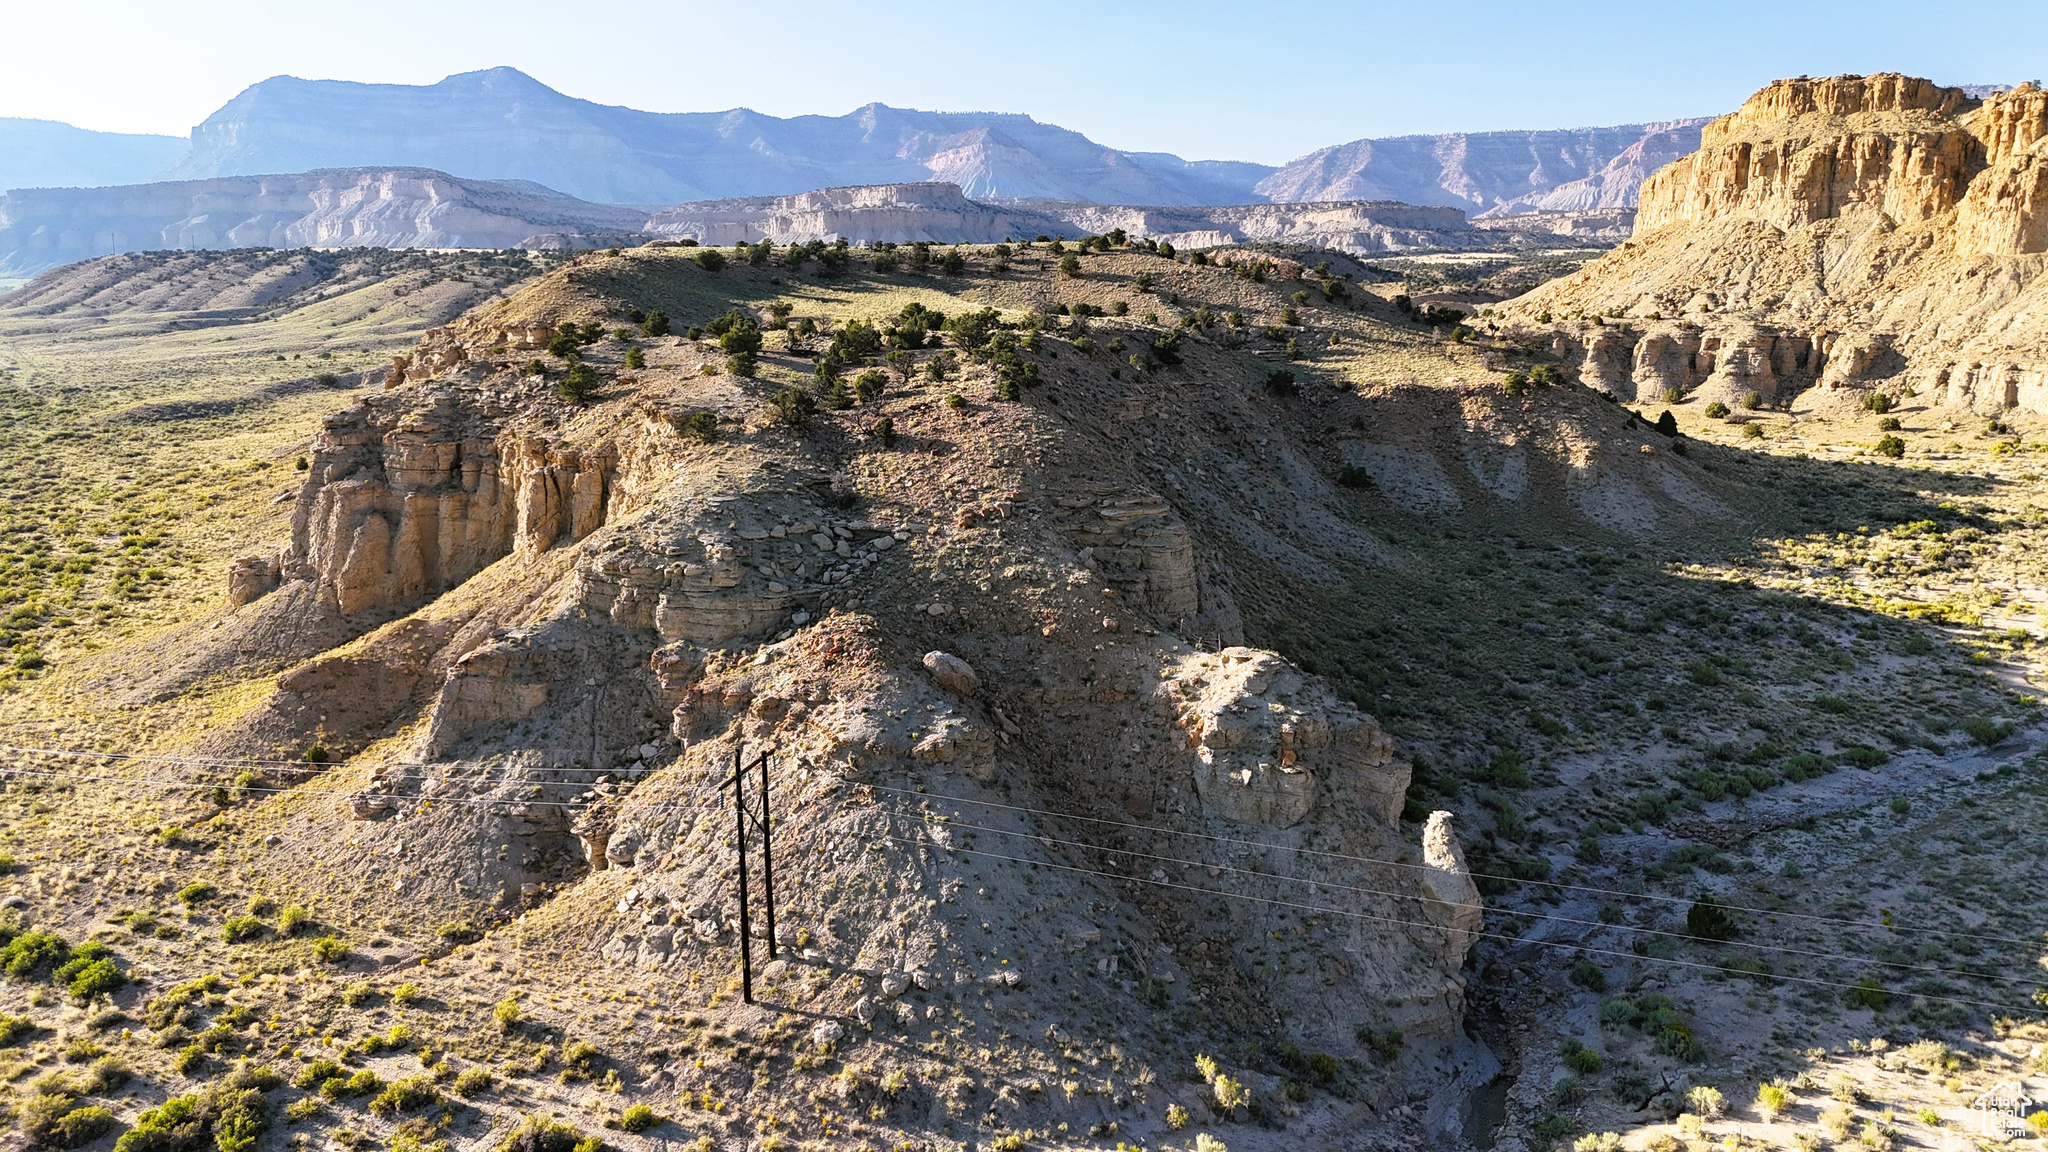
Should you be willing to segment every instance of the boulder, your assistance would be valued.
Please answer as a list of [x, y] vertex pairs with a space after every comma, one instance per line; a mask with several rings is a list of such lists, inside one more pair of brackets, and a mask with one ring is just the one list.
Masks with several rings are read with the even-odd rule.
[[923, 664], [933, 679], [941, 688], [963, 698], [973, 696], [981, 687], [980, 677], [966, 661], [957, 656], [941, 651], [933, 651], [925, 654]]
[[239, 558], [231, 562], [228, 578], [228, 598], [231, 605], [240, 606], [251, 602], [267, 594], [278, 586], [280, 574], [279, 566], [273, 558], [252, 556]]

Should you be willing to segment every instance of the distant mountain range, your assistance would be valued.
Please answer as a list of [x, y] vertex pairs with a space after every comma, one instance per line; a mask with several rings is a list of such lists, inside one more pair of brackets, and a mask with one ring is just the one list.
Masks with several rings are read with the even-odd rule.
[[1651, 172], [1698, 149], [1704, 117], [1664, 123], [1545, 131], [1509, 131], [1361, 140], [1326, 148], [1292, 162], [1254, 185], [1256, 195], [1270, 201], [1396, 200], [1408, 203], [1457, 206], [1479, 215], [1497, 216], [1539, 211], [1578, 211], [1636, 206], [1636, 189]]
[[0, 117], [0, 191], [20, 187], [67, 187], [130, 184], [149, 180], [187, 151], [188, 141], [179, 137], [98, 132], [52, 121]]
[[1318, 151], [1284, 167], [1111, 149], [1078, 133], [1016, 114], [923, 112], [872, 104], [842, 116], [772, 117], [744, 109], [703, 113], [651, 113], [568, 97], [511, 68], [500, 67], [415, 86], [273, 78], [249, 87], [195, 128], [190, 141], [96, 133], [41, 122], [0, 120], [0, 190], [294, 173], [333, 168], [426, 168], [468, 179], [530, 181], [586, 201], [651, 207], [714, 199], [786, 195], [833, 187], [929, 182], [956, 183], [969, 198], [1173, 206], [1387, 199], [1481, 213], [1629, 206], [1644, 174], [1697, 146], [1699, 121], [1605, 128], [1453, 134], [1356, 141]]

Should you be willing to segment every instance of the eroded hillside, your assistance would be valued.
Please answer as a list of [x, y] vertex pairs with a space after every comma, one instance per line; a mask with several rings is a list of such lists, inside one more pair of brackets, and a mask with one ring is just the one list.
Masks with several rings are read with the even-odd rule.
[[[30, 978], [3, 986], [28, 1026], [45, 1111], [105, 1100], [121, 1123], [250, 1059], [237, 1083], [264, 1096], [262, 1141], [489, 1140], [524, 1112], [547, 1111], [623, 1146], [1191, 1146], [1198, 1131], [1237, 1148], [1406, 1145], [1549, 1133], [1641, 1108], [1867, 1027], [1839, 998], [1869, 971], [1910, 1028], [1975, 1028], [2031, 957], [2017, 932], [1948, 988], [1906, 987], [1859, 935], [1789, 958], [1759, 915], [1740, 911], [1745, 943], [1695, 938], [1682, 927], [1697, 896], [1851, 923], [1841, 842], [2039, 786], [1983, 757], [2032, 721], [2030, 640], [1977, 627], [1999, 603], [1960, 590], [1933, 613], [1814, 584], [1799, 558], [1887, 524], [1952, 586], [1978, 578], [2037, 521], [2015, 508], [2016, 475], [1905, 471], [1764, 452], [1737, 436], [1670, 437], [1592, 389], [1539, 382], [1570, 366], [1544, 346], [1459, 332], [1340, 257], [1321, 268], [1234, 249], [1181, 258], [1107, 241], [1084, 256], [1043, 245], [946, 251], [659, 247], [581, 256], [396, 348], [318, 420], [251, 430], [305, 474], [184, 515], [222, 530], [169, 587], [157, 629], [124, 638], [118, 618], [34, 616], [45, 656], [6, 696], [22, 916], [73, 945], [99, 939], [130, 984], [63, 1005]], [[770, 752], [781, 956], [757, 973], [757, 1006], [738, 1003], [730, 777], [735, 748]], [[1556, 1083], [1562, 1036], [1606, 1051], [1605, 1079]], [[126, 1089], [60, 1073], [73, 1048], [141, 1073]], [[1652, 1005], [1603, 1038], [1595, 985]], [[214, 321], [237, 344], [278, 328], [258, 310]], [[87, 264], [73, 297], [148, 279]], [[1692, 995], [1735, 972], [1756, 982], [1746, 1000]], [[29, 557], [91, 555], [62, 532]], [[201, 414], [166, 412], [152, 428], [205, 428]], [[1937, 792], [1982, 770], [1981, 797]], [[1767, 1001], [1783, 1035], [1744, 1022]], [[21, 526], [62, 530], [58, 508]]]

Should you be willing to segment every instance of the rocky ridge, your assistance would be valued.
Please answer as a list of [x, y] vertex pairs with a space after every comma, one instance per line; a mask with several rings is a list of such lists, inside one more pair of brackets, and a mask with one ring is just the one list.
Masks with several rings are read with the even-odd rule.
[[[1629, 400], [1687, 392], [1732, 401], [1753, 391], [1769, 402], [1812, 386], [1920, 393], [1991, 414], [2015, 406], [2048, 411], [2048, 364], [2041, 360], [2039, 253], [2048, 251], [2047, 96], [2031, 83], [1977, 99], [1919, 78], [1881, 75], [1778, 81], [1703, 130], [1701, 149], [1645, 182], [1633, 240], [1573, 275], [1542, 286], [1507, 309], [1517, 319], [1574, 318], [1555, 334], [1555, 349], [1577, 366], [1581, 380]], [[1594, 314], [1629, 319], [1626, 325], [1589, 323]]]
[[[1443, 819], [1418, 846], [1400, 821], [1409, 768], [1372, 718], [1278, 655], [1242, 646], [1235, 610], [1184, 508], [1048, 408], [978, 402], [963, 418], [934, 403], [898, 409], [899, 452], [825, 430], [799, 437], [774, 424], [764, 385], [717, 373], [705, 345], [673, 336], [643, 341], [648, 361], [582, 410], [518, 367], [559, 319], [610, 318], [626, 305], [571, 268], [431, 334], [373, 390], [323, 423], [286, 541], [235, 566], [224, 623], [195, 642], [229, 646], [311, 615], [354, 640], [311, 645], [262, 702], [206, 738], [212, 754], [253, 754], [314, 740], [370, 763], [339, 800], [308, 793], [306, 815], [336, 806], [348, 823], [310, 822], [274, 868], [347, 844], [403, 862], [392, 877], [411, 898], [485, 917], [523, 910], [522, 937], [563, 940], [580, 963], [684, 976], [723, 963], [736, 931], [715, 785], [741, 750], [772, 749], [787, 961], [765, 980], [832, 1025], [812, 1042], [850, 1056], [987, 997], [1034, 1022], [1018, 1058], [1028, 1061], [1039, 1032], [1118, 1027], [1155, 1063], [1185, 1058], [1158, 1020], [1201, 998], [1249, 1022], [1281, 1020], [1300, 1043], [1376, 1068], [1370, 1036], [1402, 1032], [1406, 1056], [1304, 1122], [1319, 1127], [1441, 1091], [1454, 1119], [1457, 1075], [1488, 1073], [1457, 1025], [1480, 900]], [[1301, 926], [1315, 959], [1241, 976], [1267, 949], [1259, 924], [1302, 896], [1299, 848], [1320, 851], [1311, 881], [1345, 897]], [[684, 248], [599, 258], [609, 277], [702, 277]], [[1019, 1126], [1060, 1110], [991, 1086], [993, 1107]], [[1218, 833], [1268, 844], [1250, 859], [1200, 838]], [[1019, 808], [1119, 820], [1108, 826], [1020, 815]], [[720, 432], [707, 444], [687, 417], [709, 411]]]

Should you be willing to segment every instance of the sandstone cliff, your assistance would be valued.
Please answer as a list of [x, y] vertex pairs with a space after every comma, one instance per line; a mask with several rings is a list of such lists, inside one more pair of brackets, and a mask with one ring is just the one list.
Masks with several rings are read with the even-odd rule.
[[1319, 150], [1294, 161], [1257, 184], [1259, 194], [1272, 201], [1395, 200], [1413, 204], [1457, 207], [1476, 214], [1499, 215], [1634, 207], [1639, 183], [1651, 172], [1698, 147], [1701, 118], [1662, 123], [1574, 129], [1464, 133], [1359, 140]]
[[[1047, 235], [1071, 237], [1107, 233], [1115, 229], [1193, 249], [1247, 242], [1277, 242], [1327, 248], [1354, 254], [1476, 248], [1500, 243], [1501, 233], [1474, 229], [1459, 210], [1386, 202], [1347, 202], [1189, 207], [1090, 204], [1039, 199], [975, 201], [951, 184], [931, 183], [829, 189], [790, 196], [699, 202], [662, 209], [647, 220], [646, 231], [661, 237], [688, 237], [713, 246], [766, 239], [780, 245], [843, 237], [856, 244], [887, 242], [989, 243]], [[1558, 232], [1556, 227], [1527, 229], [1533, 235]]]
[[[1567, 316], [1556, 345], [1588, 383], [1629, 399], [1698, 389], [1729, 400], [1753, 390], [1769, 400], [1815, 385], [1917, 392], [1991, 413], [2015, 405], [2048, 411], [2048, 362], [2042, 356], [2040, 252], [2048, 251], [2047, 95], [2031, 83], [1978, 100], [1920, 78], [1882, 75], [1776, 82], [1703, 130], [1700, 150], [1644, 182], [1634, 238], [1614, 253], [1515, 302], [1510, 313], [1523, 318]], [[1587, 324], [1593, 313], [1629, 319], [1625, 326]]]

